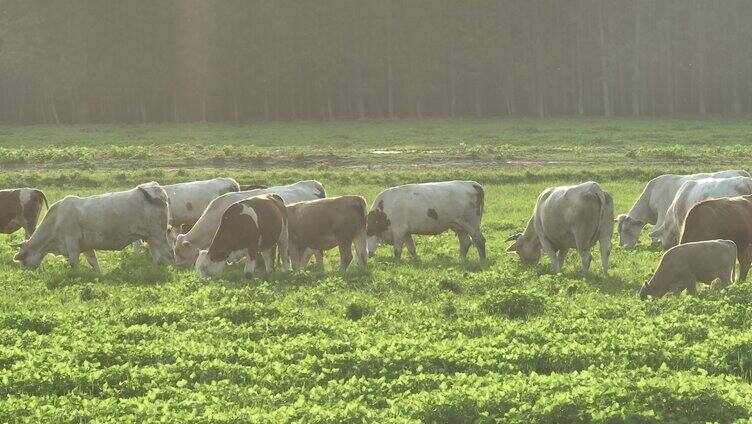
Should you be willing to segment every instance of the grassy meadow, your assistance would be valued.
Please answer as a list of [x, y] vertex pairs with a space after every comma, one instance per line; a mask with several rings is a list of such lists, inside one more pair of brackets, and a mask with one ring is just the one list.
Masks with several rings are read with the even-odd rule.
[[611, 273], [606, 279], [600, 273], [597, 247], [589, 274], [582, 275], [577, 252], [570, 251], [563, 274], [553, 275], [546, 256], [537, 267], [521, 266], [517, 257], [505, 253], [506, 237], [524, 228], [538, 194], [546, 187], [595, 180], [614, 196], [616, 213], [626, 212], [650, 178], [668, 171], [686, 172], [734, 167], [750, 169], [752, 125], [749, 121], [600, 120], [416, 121], [157, 126], [30, 127], [0, 126], [0, 186], [36, 185], [53, 201], [67, 194], [85, 195], [125, 189], [152, 179], [165, 183], [228, 175], [243, 183], [285, 184], [302, 179], [318, 179], [331, 195], [360, 194], [370, 201], [382, 190], [395, 184], [446, 179], [474, 179], [485, 185], [486, 203], [483, 225], [490, 260], [481, 266], [472, 247], [468, 263], [459, 261], [455, 235], [415, 237], [420, 258], [393, 262], [390, 248], [382, 246], [365, 271], [354, 264], [344, 277], [337, 273], [338, 252], [326, 253], [326, 271], [260, 274], [252, 281], [243, 280], [242, 264], [230, 267], [219, 281], [199, 281], [193, 272], [153, 265], [146, 253], [99, 252], [102, 274], [94, 274], [85, 263], [74, 273], [61, 257], [48, 256], [39, 271], [23, 271], [12, 260], [11, 242], [21, 241], [22, 233], [0, 237], [0, 422], [338, 422], [558, 422], [639, 423], [748, 421], [752, 415], [752, 289], [746, 282], [721, 290], [701, 289], [699, 295], [640, 302], [636, 291], [657, 265], [661, 252], [647, 243], [648, 226], [636, 249], [619, 248], [615, 234]]

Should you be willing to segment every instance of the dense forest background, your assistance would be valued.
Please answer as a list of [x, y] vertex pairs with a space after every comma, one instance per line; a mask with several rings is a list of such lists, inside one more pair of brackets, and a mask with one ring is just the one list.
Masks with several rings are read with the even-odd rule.
[[521, 116], [603, 115], [656, 116], [676, 114], [746, 114], [752, 109], [752, 0], [331, 0], [0, 0], [0, 121], [23, 123], [173, 122], [452, 116]]

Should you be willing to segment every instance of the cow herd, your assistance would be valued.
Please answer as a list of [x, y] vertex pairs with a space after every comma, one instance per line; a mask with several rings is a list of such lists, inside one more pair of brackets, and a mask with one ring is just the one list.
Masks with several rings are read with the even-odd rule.
[[[48, 253], [64, 256], [75, 269], [82, 253], [95, 271], [100, 272], [96, 250], [120, 250], [146, 241], [152, 260], [185, 268], [194, 267], [199, 277], [220, 276], [226, 264], [246, 259], [245, 276], [251, 279], [256, 265], [261, 263], [269, 272], [278, 260], [285, 272], [305, 267], [313, 255], [318, 266], [323, 268], [323, 252], [337, 247], [340, 254], [340, 272], [345, 273], [354, 255], [362, 267], [380, 244], [392, 244], [395, 260], [400, 260], [404, 246], [413, 257], [417, 256], [413, 235], [435, 235], [451, 230], [458, 237], [460, 258], [465, 259], [471, 245], [476, 247], [481, 261], [486, 260], [486, 242], [480, 228], [486, 198], [481, 184], [473, 181], [452, 181], [402, 185], [382, 191], [374, 200], [369, 212], [363, 196], [327, 197], [322, 183], [310, 180], [279, 187], [241, 186], [231, 177], [164, 185], [153, 182], [142, 184], [130, 190], [87, 197], [67, 196], [51, 206], [37, 229], [38, 218], [47, 199], [41, 191], [30, 188], [0, 190], [0, 232], [12, 233], [23, 227], [26, 236], [14, 258], [23, 268], [36, 269]], [[636, 246], [644, 225], [653, 224], [652, 239], [661, 243], [665, 252], [652, 278], [644, 284], [639, 295], [644, 298], [686, 291], [692, 295], [698, 282], [708, 283], [720, 278], [721, 285], [733, 283], [736, 259], [740, 265], [739, 280], [745, 279], [752, 261], [752, 179], [746, 171], [728, 171], [687, 175], [663, 175], [650, 180], [630, 210], [614, 219], [614, 199], [595, 182], [545, 189], [539, 196], [525, 230], [508, 238], [507, 252], [517, 254], [524, 263], [537, 264], [543, 252], [550, 258], [554, 273], [561, 272], [569, 249], [576, 249], [581, 259], [583, 273], [589, 270], [593, 245], [599, 244], [602, 273], [608, 274], [614, 221], [621, 246]]]

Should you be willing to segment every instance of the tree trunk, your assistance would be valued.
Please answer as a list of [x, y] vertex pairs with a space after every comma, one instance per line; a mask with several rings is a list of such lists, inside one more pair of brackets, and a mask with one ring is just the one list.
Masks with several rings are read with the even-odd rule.
[[387, 2], [388, 13], [386, 18], [387, 22], [387, 86], [388, 108], [388, 115], [390, 119], [394, 118], [393, 89], [393, 75], [392, 52], [392, 25], [391, 0]]
[[609, 65], [607, 56], [608, 54], [605, 37], [605, 27], [603, 6], [601, 1], [598, 1], [598, 17], [599, 35], [600, 57], [601, 76], [602, 96], [604, 115], [608, 117], [612, 116], [613, 113], [612, 109], [610, 88], [609, 83]]
[[640, 77], [640, 17], [640, 0], [635, 0], [635, 22], [634, 53], [634, 57], [632, 81], [632, 116], [640, 116], [640, 86], [641, 82]]
[[696, 84], [698, 92], [698, 113], [702, 116], [706, 116], [705, 81], [705, 40], [704, 25], [702, 7], [702, 1], [698, 1], [696, 5], [698, 42], [696, 59], [697, 69], [697, 80]]

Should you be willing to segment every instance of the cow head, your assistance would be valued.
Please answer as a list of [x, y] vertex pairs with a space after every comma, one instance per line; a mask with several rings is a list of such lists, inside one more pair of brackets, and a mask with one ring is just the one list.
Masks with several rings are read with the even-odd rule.
[[662, 297], [667, 294], [670, 290], [668, 285], [662, 284], [655, 284], [652, 280], [646, 280], [641, 287], [639, 294], [641, 300], [647, 300], [649, 297], [653, 299], [657, 299]]
[[194, 246], [192, 242], [188, 241], [185, 234], [180, 234], [176, 236], [174, 244], [174, 257], [176, 266], [186, 268], [194, 264], [199, 250]]
[[367, 214], [366, 223], [367, 245], [367, 249], [370, 257], [374, 254], [379, 242], [383, 237], [385, 232], [390, 228], [391, 222], [384, 211], [377, 209], [371, 211]]
[[642, 228], [646, 225], [643, 221], [633, 218], [626, 214], [621, 214], [616, 219], [620, 243], [620, 246], [633, 247], [637, 244]]
[[507, 238], [506, 241], [515, 241], [505, 250], [510, 253], [517, 253], [523, 262], [530, 265], [535, 265], [539, 262], [541, 255], [541, 245], [537, 235], [527, 236], [523, 233], [518, 233]]
[[208, 250], [201, 250], [195, 264], [195, 268], [199, 278], [203, 278], [214, 277], [221, 274], [225, 268], [226, 261], [222, 260], [217, 261], [213, 261], [210, 257]]
[[28, 241], [26, 241], [17, 245], [20, 249], [18, 253], [14, 257], [14, 261], [20, 263], [22, 268], [32, 270], [37, 268], [41, 263], [46, 253], [40, 249], [32, 249], [29, 245]]

